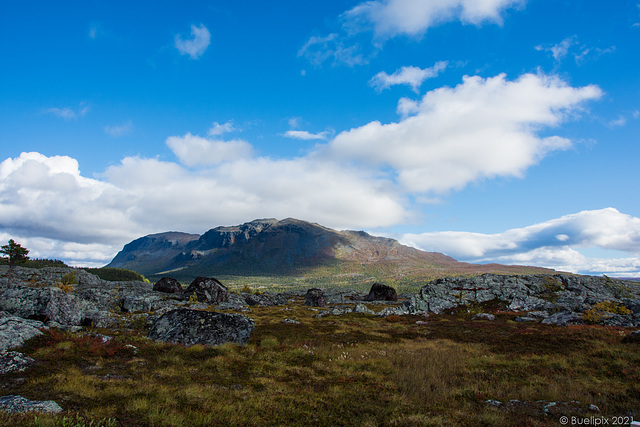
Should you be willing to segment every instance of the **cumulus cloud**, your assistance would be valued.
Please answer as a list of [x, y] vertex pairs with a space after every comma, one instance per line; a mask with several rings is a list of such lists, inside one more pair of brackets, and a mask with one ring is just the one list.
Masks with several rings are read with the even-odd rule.
[[166, 141], [167, 145], [184, 165], [191, 166], [213, 165], [225, 162], [248, 157], [252, 155], [252, 146], [247, 142], [243, 140], [236, 140], [226, 141], [209, 139], [188, 133], [182, 137], [176, 136], [170, 136]]
[[134, 201], [116, 187], [108, 183], [84, 177], [80, 173], [77, 160], [66, 156], [56, 156], [48, 157], [38, 153], [23, 153], [15, 159], [10, 158], [0, 163], [0, 229], [25, 237], [39, 237], [80, 244], [92, 244], [96, 242], [103, 244], [111, 244], [119, 242], [137, 232], [138, 227], [128, 220], [126, 212]]
[[392, 86], [404, 84], [411, 86], [414, 92], [418, 93], [420, 87], [425, 80], [436, 76], [447, 67], [448, 63], [447, 61], [441, 61], [436, 63], [433, 67], [422, 69], [418, 67], [403, 67], [396, 71], [390, 75], [383, 71], [378, 73], [370, 80], [369, 84], [379, 92]]
[[407, 191], [416, 193], [429, 192], [441, 193], [461, 188], [473, 180], [504, 176], [522, 176], [524, 171], [552, 151], [565, 149], [571, 146], [571, 140], [557, 136], [540, 137], [535, 134], [538, 129], [557, 125], [570, 113], [578, 109], [583, 102], [600, 97], [602, 92], [597, 86], [572, 88], [558, 78], [542, 75], [526, 74], [511, 82], [502, 74], [488, 79], [465, 76], [462, 83], [453, 88], [444, 87], [429, 92], [413, 104], [405, 100], [399, 109], [405, 116], [398, 122], [385, 124], [375, 121], [339, 134], [330, 142], [327, 151], [333, 157], [359, 161], [380, 167], [390, 166], [397, 175], [397, 180]]
[[294, 139], [307, 140], [326, 140], [329, 133], [328, 131], [325, 131], [317, 133], [311, 133], [307, 131], [295, 130], [288, 130], [283, 136]]
[[[418, 234], [407, 234], [402, 237], [403, 242], [425, 250], [442, 252], [457, 259], [473, 262], [492, 262], [512, 264], [526, 264], [544, 266], [560, 270], [584, 273], [597, 272], [620, 274], [627, 272], [637, 273], [640, 263], [640, 218], [624, 214], [613, 208], [607, 208], [602, 210], [584, 211], [522, 228], [512, 229], [498, 234], [487, 234], [464, 232], [438, 232]], [[596, 248], [612, 251], [621, 251], [635, 256], [611, 260], [589, 258], [579, 252], [578, 248]]]
[[198, 27], [191, 25], [191, 39], [183, 40], [181, 35], [177, 34], [174, 39], [174, 45], [182, 55], [188, 55], [192, 59], [198, 59], [204, 54], [210, 43], [210, 31], [202, 24]]
[[458, 20], [464, 23], [478, 25], [484, 22], [494, 22], [500, 24], [502, 20], [502, 14], [505, 10], [524, 4], [524, 0], [443, 0], [435, 1], [413, 0], [377, 0], [363, 2], [343, 14], [347, 25], [353, 32], [371, 28], [376, 36], [380, 38], [391, 38], [399, 35], [422, 36], [429, 28], [439, 24]]

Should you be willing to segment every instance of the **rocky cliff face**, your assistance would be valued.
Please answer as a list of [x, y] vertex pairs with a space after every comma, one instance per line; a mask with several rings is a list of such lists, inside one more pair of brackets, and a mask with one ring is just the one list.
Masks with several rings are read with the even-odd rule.
[[[131, 269], [146, 275], [159, 275], [170, 274], [183, 280], [189, 280], [199, 275], [244, 275], [297, 274], [306, 268], [326, 265], [339, 266], [364, 267], [378, 265], [390, 266], [394, 272], [438, 269], [449, 274], [493, 272], [510, 272], [511, 267], [499, 266], [481, 266], [459, 262], [442, 254], [422, 251], [402, 245], [393, 239], [373, 236], [361, 231], [338, 231], [316, 224], [290, 218], [285, 220], [267, 219], [256, 220], [237, 226], [213, 228], [200, 236], [181, 233], [163, 233], [146, 236], [127, 244], [108, 266]], [[551, 273], [553, 270], [537, 269], [537, 273]]]

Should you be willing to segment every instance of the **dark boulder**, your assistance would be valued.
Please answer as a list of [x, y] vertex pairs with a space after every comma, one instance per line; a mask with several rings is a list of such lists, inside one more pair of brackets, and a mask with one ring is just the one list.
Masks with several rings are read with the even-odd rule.
[[377, 283], [374, 283], [372, 286], [368, 295], [365, 299], [365, 301], [397, 301], [398, 299], [397, 293], [395, 289], [389, 286]]
[[218, 313], [185, 309], [177, 309], [163, 315], [155, 321], [150, 330], [148, 336], [154, 340], [189, 346], [197, 344], [208, 345], [217, 345], [229, 342], [241, 344], [246, 344], [255, 325], [253, 319], [237, 314]]
[[271, 299], [267, 295], [262, 295], [246, 294], [244, 297], [245, 302], [250, 306], [260, 306], [269, 307], [275, 305]]
[[313, 288], [308, 290], [305, 296], [305, 305], [315, 307], [326, 307], [327, 303], [324, 295], [324, 291], [319, 288]]
[[218, 279], [197, 276], [184, 292], [185, 297], [188, 298], [195, 294], [196, 297], [199, 302], [203, 302], [211, 304], [218, 304], [228, 300], [228, 290]]
[[183, 289], [179, 281], [173, 278], [169, 277], [163, 277], [153, 286], [153, 290], [156, 291], [166, 293], [182, 293]]

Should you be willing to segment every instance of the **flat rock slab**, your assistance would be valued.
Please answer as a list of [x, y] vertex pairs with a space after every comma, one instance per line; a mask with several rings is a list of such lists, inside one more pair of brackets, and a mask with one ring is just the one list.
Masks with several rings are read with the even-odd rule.
[[18, 372], [23, 371], [33, 364], [35, 360], [28, 356], [18, 352], [8, 351], [10, 352], [0, 352], [0, 374], [5, 374], [13, 372]]
[[33, 401], [18, 395], [10, 395], [6, 396], [0, 397], [0, 410], [4, 410], [13, 413], [40, 412], [49, 413], [53, 414], [63, 412], [63, 410], [55, 401]]
[[255, 326], [253, 319], [237, 314], [218, 313], [185, 309], [177, 309], [164, 314], [153, 323], [148, 336], [154, 340], [189, 346], [197, 344], [208, 345], [217, 345], [229, 342], [241, 344], [246, 344]]

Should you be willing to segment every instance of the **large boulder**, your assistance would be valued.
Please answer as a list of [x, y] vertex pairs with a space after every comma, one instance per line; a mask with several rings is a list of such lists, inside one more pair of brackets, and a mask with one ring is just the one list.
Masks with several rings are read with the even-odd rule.
[[208, 303], [212, 305], [227, 301], [228, 297], [228, 290], [218, 279], [197, 276], [184, 292], [185, 297], [190, 297], [195, 294], [198, 301]]
[[27, 340], [39, 335], [43, 335], [40, 329], [48, 329], [42, 322], [38, 321], [25, 319], [8, 314], [0, 311], [0, 352], [6, 351], [21, 346]]
[[377, 283], [374, 283], [371, 288], [369, 293], [365, 299], [367, 301], [397, 301], [398, 297], [397, 293], [395, 289], [389, 286]]
[[177, 293], [182, 293], [183, 291], [182, 285], [176, 279], [169, 277], [163, 277], [153, 286], [153, 290], [159, 292], [176, 294]]
[[315, 307], [326, 307], [327, 304], [323, 290], [319, 288], [310, 288], [305, 296], [305, 305]]
[[154, 340], [189, 346], [197, 344], [208, 345], [217, 345], [229, 342], [241, 344], [246, 344], [255, 325], [254, 320], [239, 314], [231, 314], [192, 310], [182, 308], [163, 314], [151, 327], [148, 336]]

